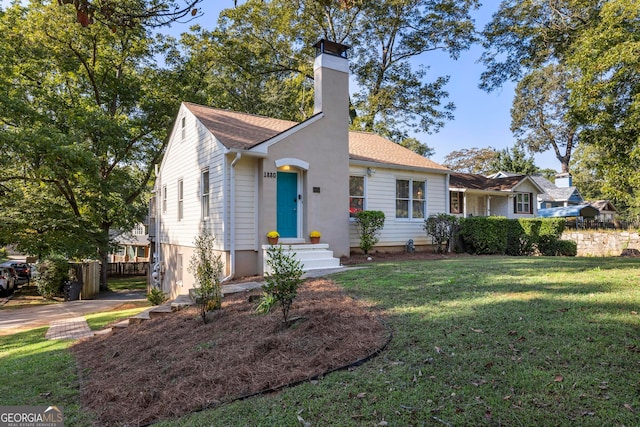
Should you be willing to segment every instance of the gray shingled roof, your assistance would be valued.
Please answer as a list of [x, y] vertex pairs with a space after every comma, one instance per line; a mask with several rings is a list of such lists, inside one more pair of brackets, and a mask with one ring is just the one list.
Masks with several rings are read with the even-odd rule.
[[540, 201], [555, 201], [560, 202], [567, 201], [575, 194], [580, 194], [575, 186], [565, 187], [558, 187], [553, 183], [542, 176], [538, 175], [530, 176], [539, 186], [545, 190], [546, 193], [540, 194]]

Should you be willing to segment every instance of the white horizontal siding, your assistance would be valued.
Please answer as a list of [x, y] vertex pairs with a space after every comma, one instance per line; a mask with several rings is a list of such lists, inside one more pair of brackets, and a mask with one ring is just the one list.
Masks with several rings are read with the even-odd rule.
[[[222, 248], [224, 244], [223, 207], [224, 158], [222, 148], [215, 141], [210, 134], [183, 105], [180, 110], [159, 173], [160, 188], [167, 186], [167, 212], [160, 212], [161, 242], [188, 247], [192, 247], [195, 239], [203, 226], [211, 230], [216, 237], [216, 248]], [[201, 212], [201, 173], [205, 168], [209, 168], [210, 202], [210, 218], [203, 223]], [[183, 219], [178, 221], [178, 180], [183, 180]], [[185, 118], [184, 140], [182, 137], [182, 117]]]
[[[405, 245], [408, 239], [413, 239], [415, 244], [430, 244], [431, 240], [427, 236], [423, 228], [425, 219], [395, 219], [396, 193], [396, 179], [409, 179], [426, 182], [426, 199], [427, 207], [426, 216], [447, 212], [446, 205], [447, 196], [446, 175], [442, 174], [380, 168], [376, 168], [376, 172], [371, 176], [366, 176], [366, 168], [351, 166], [350, 175], [365, 176], [366, 210], [381, 210], [385, 215], [385, 224], [380, 236], [380, 240], [377, 246], [392, 246]], [[350, 247], [358, 247], [360, 242], [355, 223], [352, 223], [350, 229]]]
[[235, 206], [236, 248], [239, 250], [256, 250], [257, 223], [256, 188], [256, 165], [255, 160], [243, 158], [235, 165], [235, 177], [236, 181], [235, 188]]

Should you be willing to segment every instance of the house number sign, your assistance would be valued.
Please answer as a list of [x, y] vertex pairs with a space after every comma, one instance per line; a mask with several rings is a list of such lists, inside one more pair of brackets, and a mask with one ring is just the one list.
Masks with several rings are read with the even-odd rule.
[[264, 174], [264, 178], [277, 178], [277, 172], [266, 172], [265, 170]]

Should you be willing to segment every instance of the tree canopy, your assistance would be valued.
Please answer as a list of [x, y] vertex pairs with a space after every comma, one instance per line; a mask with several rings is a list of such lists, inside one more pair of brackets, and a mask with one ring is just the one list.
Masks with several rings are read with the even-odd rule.
[[[529, 1], [505, 0], [483, 32], [483, 43], [486, 49], [481, 59], [486, 67], [480, 85], [487, 90], [497, 89], [507, 81], [519, 82], [519, 95], [513, 109], [521, 112], [514, 116], [514, 129], [533, 150], [553, 147], [564, 170], [569, 164], [571, 151], [576, 147], [576, 143], [593, 145], [599, 154], [591, 165], [597, 169], [609, 196], [631, 206], [638, 206], [636, 194], [640, 188], [640, 154], [639, 150], [640, 120], [640, 57], [638, 53], [640, 42], [640, 8], [635, 0], [589, 0]], [[563, 144], [567, 152], [563, 154], [555, 148]], [[547, 123], [542, 127], [541, 114]], [[562, 70], [558, 74], [551, 70]]]
[[[318, 39], [323, 38], [349, 45], [350, 67], [356, 85], [351, 101], [352, 128], [376, 132], [398, 143], [410, 138], [417, 132], [435, 132], [452, 118], [453, 104], [445, 102], [448, 76], [430, 77], [426, 67], [413, 65], [411, 59], [435, 50], [447, 51], [454, 59], [475, 40], [474, 25], [469, 13], [479, 6], [476, 0], [441, 0], [437, 2], [422, 0], [349, 1], [283, 0], [248, 0], [242, 4], [222, 12], [217, 28], [213, 30], [198, 28], [182, 37], [183, 53], [175, 52], [171, 59], [193, 78], [193, 89], [189, 95], [196, 103], [205, 99], [209, 105], [300, 121], [313, 112], [313, 73], [308, 59], [313, 55], [311, 47]], [[404, 144], [428, 154], [431, 149], [416, 146], [414, 140]]]
[[530, 175], [539, 172], [539, 168], [535, 164], [535, 162], [532, 156], [527, 157], [526, 152], [520, 145], [516, 144], [512, 149], [506, 148], [498, 152], [496, 157], [491, 162], [490, 167], [493, 172], [497, 172], [501, 171], [518, 174]]
[[77, 25], [74, 10], [39, 0], [32, 0], [27, 7], [15, 3], [0, 15], [0, 145], [2, 153], [0, 179], [3, 196], [0, 200], [0, 232], [5, 243], [16, 243], [28, 253], [45, 254], [52, 251], [78, 257], [99, 257], [105, 261], [109, 250], [109, 229], [130, 230], [135, 223], [143, 219], [147, 210], [148, 182], [164, 148], [163, 139], [179, 104], [171, 94], [173, 74], [158, 67], [154, 57], [164, 46], [142, 25], [112, 29], [105, 25]]
[[447, 155], [444, 159], [444, 165], [454, 171], [463, 173], [484, 174], [489, 174], [493, 172], [498, 172], [493, 170], [491, 165], [498, 155], [498, 151], [493, 147], [480, 148], [474, 147], [469, 149], [454, 150]]

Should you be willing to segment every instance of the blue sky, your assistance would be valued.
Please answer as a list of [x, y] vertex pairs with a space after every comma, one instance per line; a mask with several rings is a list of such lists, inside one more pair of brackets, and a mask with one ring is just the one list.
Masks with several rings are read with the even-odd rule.
[[[449, 92], [448, 101], [455, 103], [454, 120], [448, 121], [438, 133], [415, 135], [420, 141], [435, 149], [434, 161], [441, 163], [446, 155], [455, 150], [477, 147], [492, 147], [498, 149], [512, 147], [515, 141], [510, 130], [510, 110], [515, 86], [511, 83], [492, 93], [486, 93], [478, 88], [479, 79], [484, 67], [477, 62], [482, 52], [481, 46], [475, 46], [470, 50], [463, 52], [458, 60], [452, 60], [448, 56], [438, 52], [426, 53], [415, 59], [416, 63], [431, 67], [426, 77], [432, 81], [438, 76], [449, 75], [451, 79], [445, 89]], [[233, 0], [222, 0], [210, 1], [204, 0], [201, 4], [203, 15], [185, 24], [174, 24], [169, 31], [175, 33], [176, 37], [194, 24], [198, 24], [207, 29], [211, 29], [215, 26], [220, 10], [233, 6]], [[487, 0], [480, 9], [474, 13], [477, 28], [481, 29], [500, 5], [498, 0]], [[536, 165], [542, 168], [548, 168], [559, 170], [559, 164], [553, 153], [549, 152], [535, 155]], [[9, 6], [10, 0], [0, 0], [0, 4], [3, 8]]]

